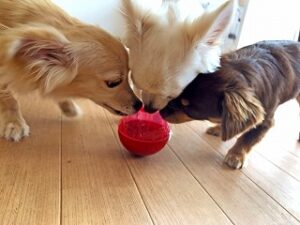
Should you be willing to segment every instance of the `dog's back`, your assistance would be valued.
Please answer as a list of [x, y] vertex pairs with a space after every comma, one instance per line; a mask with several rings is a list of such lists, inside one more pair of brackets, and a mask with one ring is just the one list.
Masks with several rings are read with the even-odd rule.
[[228, 152], [225, 158], [225, 162], [231, 167], [235, 169], [240, 168], [244, 165], [247, 154], [251, 151], [252, 147], [260, 141], [271, 127], [273, 123], [273, 119], [275, 111], [278, 105], [290, 99], [296, 98], [300, 104], [300, 44], [296, 42], [286, 41], [284, 42], [276, 41], [274, 42], [260, 42], [223, 56], [222, 59], [221, 67], [217, 72], [210, 74], [201, 74], [190, 84], [187, 87], [179, 97], [169, 102], [167, 107], [160, 111], [161, 115], [168, 121], [172, 123], [181, 123], [193, 120], [209, 120], [213, 122], [220, 123], [220, 125], [208, 129], [208, 133], [214, 135], [221, 136], [224, 141], [228, 140], [238, 135], [240, 135], [235, 144]]
[[268, 111], [273, 111], [280, 104], [290, 99], [295, 98], [300, 94], [300, 43], [289, 41], [263, 41], [250, 46], [245, 47], [235, 52], [222, 56], [222, 68], [217, 72], [222, 79], [226, 79], [227, 85], [236, 85], [240, 86], [252, 88], [264, 107]]
[[74, 18], [69, 16], [62, 10], [50, 1], [48, 0], [38, 1], [40, 0], [0, 0], [0, 23], [4, 24], [9, 27], [14, 27], [20, 24], [29, 23], [41, 23], [50, 25], [55, 27], [59, 29], [63, 26], [69, 25], [73, 25], [80, 21]]

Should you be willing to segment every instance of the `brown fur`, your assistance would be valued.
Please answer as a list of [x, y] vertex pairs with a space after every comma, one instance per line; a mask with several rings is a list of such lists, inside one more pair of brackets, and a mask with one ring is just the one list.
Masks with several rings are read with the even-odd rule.
[[221, 120], [220, 126], [208, 129], [208, 133], [215, 135], [220, 135], [224, 141], [241, 134], [236, 143], [229, 151], [224, 161], [231, 167], [236, 168], [241, 168], [245, 162], [246, 156], [254, 145], [260, 141], [273, 124], [273, 118], [275, 111], [279, 105], [296, 97], [300, 105], [300, 43], [289, 41], [265, 41], [241, 49], [235, 52], [224, 55], [221, 60], [221, 68], [217, 72], [210, 74], [201, 74], [188, 86], [178, 98], [170, 102], [161, 112], [162, 116], [168, 121], [178, 123], [185, 122], [184, 117], [177, 115], [184, 114], [190, 118], [200, 120]]
[[[128, 81], [128, 54], [123, 45], [115, 38], [100, 28], [85, 24], [68, 15], [49, 0], [0, 0], [0, 83], [6, 95], [10, 95], [11, 105], [17, 105], [11, 91], [22, 93], [37, 90], [44, 96], [51, 97], [60, 103], [63, 112], [68, 116], [77, 116], [78, 108], [69, 98], [87, 98], [115, 113], [123, 115], [134, 113], [141, 107], [141, 103], [130, 88]], [[19, 110], [15, 109], [18, 119], [5, 116], [7, 101], [0, 97], [0, 135], [17, 141], [24, 136], [28, 135], [27, 126]], [[16, 134], [11, 134], [12, 130], [8, 125], [12, 123], [21, 129], [15, 129]], [[14, 121], [22, 121], [16, 125]]]
[[246, 130], [253, 127], [255, 125], [261, 123], [264, 119], [264, 110], [259, 100], [255, 97], [253, 91], [247, 90], [242, 90], [228, 91], [224, 92], [223, 106], [227, 110], [223, 110], [221, 122], [222, 128], [222, 139], [225, 140], [231, 139], [231, 138], [240, 133], [241, 130]]

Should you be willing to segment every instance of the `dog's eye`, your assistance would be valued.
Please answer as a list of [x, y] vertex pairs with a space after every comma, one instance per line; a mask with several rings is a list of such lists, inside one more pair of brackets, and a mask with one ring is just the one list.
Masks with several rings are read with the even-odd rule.
[[111, 81], [105, 81], [105, 82], [107, 86], [107, 87], [112, 88], [116, 87], [122, 83], [122, 79], [120, 77], [119, 79]]

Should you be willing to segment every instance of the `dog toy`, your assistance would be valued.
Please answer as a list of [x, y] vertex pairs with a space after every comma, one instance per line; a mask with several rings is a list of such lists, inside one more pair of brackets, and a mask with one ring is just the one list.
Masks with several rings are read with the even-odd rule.
[[140, 156], [145, 156], [153, 154], [163, 149], [169, 139], [170, 135], [170, 129], [168, 123], [164, 120], [162, 118], [158, 112], [151, 114], [146, 113], [142, 108], [139, 112], [133, 115], [124, 117], [121, 120], [119, 124], [118, 129], [119, 138], [124, 147], [130, 152], [135, 155]]

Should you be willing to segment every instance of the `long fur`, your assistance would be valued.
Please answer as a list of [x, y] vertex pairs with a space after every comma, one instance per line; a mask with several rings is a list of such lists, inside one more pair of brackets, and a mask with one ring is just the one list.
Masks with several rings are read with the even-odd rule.
[[164, 2], [161, 8], [156, 11], [148, 10], [140, 6], [133, 0], [122, 0], [123, 6], [122, 10], [126, 23], [126, 35], [125, 42], [130, 50], [130, 66], [134, 83], [143, 93], [142, 97], [145, 104], [146, 111], [154, 111], [162, 108], [172, 99], [178, 96], [182, 91], [199, 73], [212, 72], [216, 70], [220, 64], [219, 58], [221, 53], [220, 46], [220, 39], [226, 30], [230, 23], [235, 6], [235, 0], [230, 0], [226, 2], [213, 12], [208, 13], [204, 13], [200, 10], [197, 17], [189, 18], [182, 15], [182, 11], [184, 0], [176, 1]]
[[273, 117], [276, 110], [279, 105], [291, 99], [296, 98], [300, 105], [300, 43], [289, 41], [265, 41], [241, 49], [235, 52], [224, 55], [221, 60], [221, 66], [219, 70], [210, 74], [200, 74], [183, 92], [179, 97], [169, 103], [161, 112], [162, 116], [170, 122], [179, 123], [190, 121], [194, 119], [201, 120], [207, 120], [220, 123], [220, 125], [209, 129], [207, 133], [220, 136], [225, 141], [237, 135], [240, 135], [235, 145], [229, 151], [224, 161], [232, 168], [241, 168], [244, 164], [246, 159], [246, 155], [250, 152], [253, 146], [261, 140], [273, 124]]
[[226, 90], [224, 93], [223, 106], [221, 129], [222, 133], [222, 140], [224, 141], [228, 140], [232, 138], [243, 131], [250, 129], [254, 126], [261, 123], [264, 119], [265, 114], [264, 109], [260, 101], [256, 97], [252, 90], [245, 89], [241, 90], [231, 90], [230, 91]]
[[[141, 107], [141, 103], [130, 88], [128, 81], [128, 54], [121, 42], [100, 28], [83, 23], [67, 14], [49, 0], [0, 0], [0, 86], [5, 88], [5, 95], [12, 95], [12, 91], [22, 93], [37, 90], [44, 96], [51, 97], [58, 101], [64, 102], [71, 98], [87, 98], [115, 113], [121, 115], [134, 113]], [[7, 125], [12, 121], [5, 116], [5, 109], [2, 105], [0, 112], [0, 120], [4, 121], [0, 127], [0, 137], [10, 132]], [[63, 104], [63, 112], [76, 111], [76, 105], [70, 102]], [[11, 135], [5, 135], [18, 141], [22, 135]], [[24, 124], [18, 124], [20, 134], [25, 126]], [[0, 105], [4, 104], [0, 97]], [[13, 101], [11, 105], [17, 105]], [[72, 107], [66, 110], [66, 106]]]

